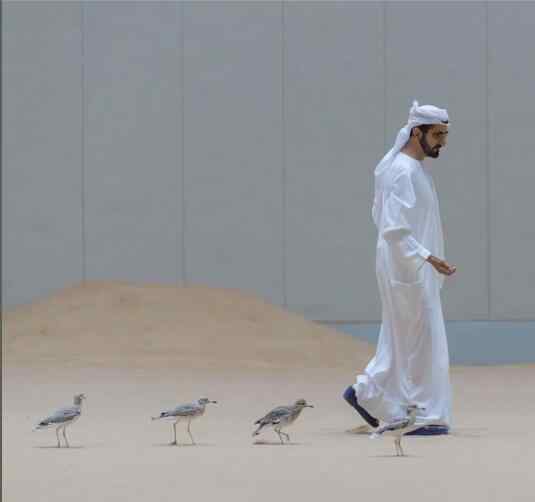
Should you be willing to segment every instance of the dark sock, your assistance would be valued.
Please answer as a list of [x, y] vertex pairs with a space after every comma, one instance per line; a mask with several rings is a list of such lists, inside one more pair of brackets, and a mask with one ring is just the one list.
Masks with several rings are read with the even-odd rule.
[[354, 408], [360, 415], [370, 426], [375, 428], [379, 426], [379, 422], [376, 418], [372, 416], [361, 406], [358, 403], [355, 392], [353, 386], [349, 386], [345, 391], [343, 395], [344, 399], [348, 402], [348, 404]]

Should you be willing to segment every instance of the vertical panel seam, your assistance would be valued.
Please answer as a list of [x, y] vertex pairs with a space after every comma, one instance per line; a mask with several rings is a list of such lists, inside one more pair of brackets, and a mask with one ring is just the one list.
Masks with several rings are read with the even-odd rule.
[[287, 257], [286, 222], [286, 199], [287, 195], [286, 162], [286, 105], [285, 101], [286, 97], [285, 89], [286, 73], [286, 35], [285, 12], [285, 0], [281, 0], [281, 5], [281, 168], [282, 202], [282, 284], [283, 306], [287, 309], [287, 265], [286, 261]]
[[[0, 324], [3, 320], [3, 314], [6, 301], [6, 292], [10, 295], [10, 289], [5, 278], [5, 252], [4, 248], [5, 232], [5, 224], [7, 220], [5, 213], [6, 204], [4, 194], [4, 185], [5, 181], [4, 170], [6, 163], [3, 159], [7, 159], [7, 155], [5, 155], [4, 142], [1, 141], [4, 137], [3, 132], [4, 113], [0, 116], [0, 143], [1, 147], [0, 155], [0, 159], [2, 166], [0, 170], [0, 280]], [[4, 102], [4, 82], [0, 78], [0, 111]], [[4, 50], [6, 37], [3, 31], [0, 36], [2, 45], [0, 48], [0, 59], [5, 54]], [[3, 2], [0, 2], [0, 28], [3, 28], [3, 16], [5, 13]], [[3, 330], [3, 323], [1, 325]]]
[[[388, 151], [387, 140], [387, 1], [382, 2], [383, 46], [383, 116], [384, 138], [384, 152]], [[374, 185], [375, 181], [372, 175], [372, 197], [374, 197]], [[378, 322], [381, 322], [381, 314], [379, 314]]]
[[181, 255], [182, 279], [185, 285], [187, 281], [186, 264], [186, 212], [185, 189], [185, 100], [185, 24], [184, 19], [185, 7], [184, 9], [185, 2], [181, 0], [180, 5], [180, 69], [180, 80], [181, 84], [180, 97], [181, 148], [181, 157], [180, 155], [181, 167]]
[[489, 49], [489, 5], [488, 0], [484, 2], [485, 12], [485, 123], [485, 164], [486, 186], [486, 203], [487, 251], [486, 255], [487, 263], [487, 319], [490, 320], [493, 318], [492, 311], [492, 300], [491, 296], [492, 288], [492, 279], [491, 275], [492, 271], [491, 261], [492, 257], [491, 252], [491, 206], [490, 202], [491, 192], [490, 178], [491, 174], [490, 165], [490, 131], [489, 92], [490, 88], [489, 81], [489, 68], [490, 64]]
[[388, 150], [387, 149], [387, 3], [385, 0], [382, 4], [383, 39], [383, 85], [383, 114], [384, 136], [384, 151]]
[[85, 174], [85, 122], [86, 116], [85, 112], [86, 104], [85, 73], [85, 0], [80, 1], [80, 22], [81, 64], [80, 68], [81, 74], [81, 249], [82, 255], [81, 259], [82, 263], [82, 281], [85, 283], [87, 279], [87, 272], [86, 225]]

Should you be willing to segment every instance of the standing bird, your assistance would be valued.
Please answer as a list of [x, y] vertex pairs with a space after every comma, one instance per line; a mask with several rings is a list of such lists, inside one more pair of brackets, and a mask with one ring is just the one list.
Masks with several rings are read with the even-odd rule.
[[212, 401], [206, 398], [202, 398], [194, 402], [178, 406], [173, 409], [166, 411], [162, 411], [158, 417], [152, 417], [152, 420], [165, 419], [173, 420], [174, 440], [169, 444], [173, 445], [177, 445], [176, 430], [176, 425], [179, 421], [183, 420], [187, 421], [187, 430], [193, 445], [195, 442], [190, 430], [191, 421], [205, 414], [205, 408], [207, 403], [217, 404], [217, 401]]
[[76, 394], [73, 399], [74, 406], [59, 409], [48, 417], [40, 421], [33, 431], [40, 430], [52, 427], [56, 427], [57, 447], [61, 448], [59, 433], [60, 429], [62, 430], [64, 439], [67, 447], [70, 446], [67, 439], [65, 430], [67, 426], [73, 423], [81, 416], [82, 406], [82, 401], [87, 397], [83, 394]]
[[407, 417], [403, 419], [395, 421], [380, 428], [373, 432], [370, 437], [374, 439], [382, 435], [392, 436], [395, 438], [394, 443], [396, 451], [396, 456], [405, 456], [405, 455], [401, 446], [401, 437], [405, 434], [422, 426], [420, 425], [416, 425], [416, 414], [418, 410], [425, 411], [425, 408], [414, 405], [409, 405], [406, 407], [407, 413]]
[[290, 442], [290, 438], [288, 434], [281, 431], [281, 429], [289, 426], [294, 423], [305, 407], [313, 408], [314, 406], [307, 403], [305, 399], [299, 399], [293, 405], [276, 407], [263, 417], [256, 421], [255, 424], [259, 426], [253, 433], [253, 437], [259, 434], [262, 429], [266, 426], [271, 426], [277, 434], [282, 444], [284, 443], [282, 436], [284, 436]]

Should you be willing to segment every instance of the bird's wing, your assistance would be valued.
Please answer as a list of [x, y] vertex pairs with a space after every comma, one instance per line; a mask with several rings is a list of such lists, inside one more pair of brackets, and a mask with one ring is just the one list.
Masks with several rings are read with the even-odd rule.
[[267, 423], [275, 424], [279, 423], [282, 418], [290, 414], [290, 409], [284, 405], [279, 407], [275, 408], [262, 418], [255, 423], [269, 424]]
[[58, 410], [50, 416], [40, 421], [38, 425], [44, 426], [54, 424], [59, 424], [67, 422], [80, 415], [80, 409], [76, 407], [66, 407]]
[[409, 424], [409, 419], [407, 418], [397, 421], [396, 421], [386, 425], [375, 431], [376, 434], [381, 434], [385, 432], [392, 431], [394, 431], [402, 429], [408, 426]]
[[175, 408], [169, 412], [168, 413], [173, 416], [192, 416], [198, 413], [200, 409], [201, 408], [197, 405], [193, 404], [183, 404], [185, 405], [180, 405]]

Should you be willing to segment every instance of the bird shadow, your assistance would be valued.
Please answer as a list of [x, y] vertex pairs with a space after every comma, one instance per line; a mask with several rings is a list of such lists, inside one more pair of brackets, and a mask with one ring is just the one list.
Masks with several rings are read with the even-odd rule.
[[59, 448], [57, 446], [47, 445], [49, 446], [42, 445], [40, 446], [33, 446], [34, 449], [42, 449], [63, 450], [73, 450], [84, 449], [87, 447], [80, 445], [67, 447], [63, 446]]
[[189, 447], [207, 447], [214, 446], [213, 444], [209, 443], [198, 443], [194, 444], [190, 443], [176, 443], [178, 444], [171, 443], [167, 442], [169, 443], [156, 443], [152, 445], [155, 447], [176, 447], [180, 448]]
[[253, 445], [264, 446], [301, 446], [302, 444], [303, 443], [289, 442], [282, 443], [275, 441], [258, 440], [253, 442]]
[[387, 458], [391, 459], [398, 458], [423, 458], [423, 457], [416, 455], [404, 454], [406, 455], [400, 456], [393, 454], [389, 455], [385, 454], [381, 455], [374, 455], [369, 458]]

